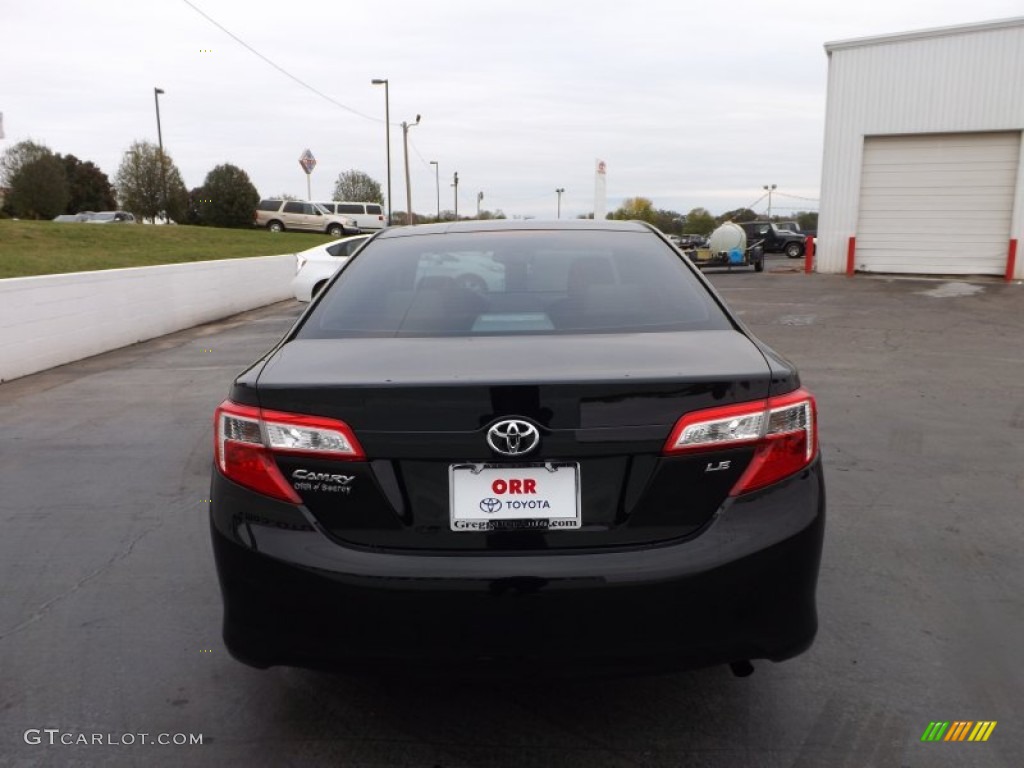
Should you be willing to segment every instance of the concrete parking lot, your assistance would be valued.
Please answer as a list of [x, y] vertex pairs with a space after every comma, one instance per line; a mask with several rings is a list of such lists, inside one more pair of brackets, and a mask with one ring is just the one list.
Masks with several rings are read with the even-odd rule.
[[[206, 527], [212, 414], [234, 375], [272, 344], [300, 312], [299, 304], [285, 303], [0, 385], [0, 765], [281, 766], [790, 766], [1014, 766], [1024, 765], [1024, 671], [1020, 663], [1024, 634], [1024, 287], [999, 283], [802, 275], [796, 262], [773, 258], [767, 273], [714, 273], [710, 279], [758, 336], [794, 360], [818, 398], [829, 495], [829, 517], [819, 591], [820, 633], [809, 653], [783, 664], [758, 663], [754, 676], [738, 680], [724, 667], [651, 678], [493, 684], [430, 680], [375, 680], [284, 669], [254, 671], [228, 658], [220, 642], [220, 600]], [[921, 743], [925, 727], [934, 721], [998, 721], [986, 743]], [[178, 734], [203, 743], [175, 745]]]

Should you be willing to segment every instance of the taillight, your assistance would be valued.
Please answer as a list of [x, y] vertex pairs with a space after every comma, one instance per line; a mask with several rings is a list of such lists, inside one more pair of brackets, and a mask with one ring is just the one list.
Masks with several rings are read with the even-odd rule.
[[817, 452], [816, 404], [812, 394], [800, 389], [788, 394], [752, 402], [712, 408], [690, 413], [680, 418], [662, 449], [669, 455], [746, 446], [754, 446], [754, 455], [749, 465], [730, 492], [732, 496], [762, 488], [798, 472], [810, 464]]
[[363, 459], [365, 455], [350, 428], [342, 421], [320, 417], [268, 410], [224, 401], [217, 409], [215, 415], [215, 461], [222, 474], [237, 483], [260, 493], [284, 501], [297, 504], [302, 500], [279, 470], [273, 454], [298, 455], [339, 460]]

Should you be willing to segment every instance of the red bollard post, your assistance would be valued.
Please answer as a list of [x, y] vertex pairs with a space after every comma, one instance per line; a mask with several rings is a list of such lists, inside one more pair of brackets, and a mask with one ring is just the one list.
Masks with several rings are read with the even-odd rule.
[[848, 242], [846, 276], [851, 277], [854, 275], [854, 267], [855, 251], [856, 237], [850, 236]]
[[805, 247], [805, 263], [804, 270], [805, 274], [810, 274], [812, 271], [815, 252], [815, 238], [812, 236], [807, 236]]
[[1013, 238], [1009, 242], [1007, 258], [1007, 263], [1005, 275], [1005, 282], [1012, 282], [1016, 265], [1017, 239]]

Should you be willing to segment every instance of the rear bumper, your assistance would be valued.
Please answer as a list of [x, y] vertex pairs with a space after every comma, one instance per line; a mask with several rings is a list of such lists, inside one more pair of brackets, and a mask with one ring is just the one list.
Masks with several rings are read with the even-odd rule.
[[825, 499], [820, 463], [816, 462], [803, 473], [772, 487], [731, 502], [699, 536], [681, 542], [612, 551], [551, 551], [541, 554], [402, 554], [339, 546], [309, 524], [299, 508], [270, 501], [236, 486], [215, 472], [211, 519], [214, 550], [224, 601], [224, 640], [231, 654], [254, 666], [289, 665], [322, 668], [365, 668], [368, 663], [396, 671], [420, 666], [514, 670], [526, 668], [573, 672], [620, 668], [678, 668], [760, 658], [778, 661], [798, 654], [810, 646], [817, 628], [815, 593], [824, 526]]

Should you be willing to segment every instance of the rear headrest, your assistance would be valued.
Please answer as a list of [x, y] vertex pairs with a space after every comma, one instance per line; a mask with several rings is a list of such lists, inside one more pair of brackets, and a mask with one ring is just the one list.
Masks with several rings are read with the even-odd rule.
[[606, 257], [588, 256], [575, 259], [570, 265], [567, 281], [567, 294], [572, 295], [581, 295], [589, 286], [611, 284], [615, 282], [615, 275], [610, 261]]

